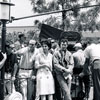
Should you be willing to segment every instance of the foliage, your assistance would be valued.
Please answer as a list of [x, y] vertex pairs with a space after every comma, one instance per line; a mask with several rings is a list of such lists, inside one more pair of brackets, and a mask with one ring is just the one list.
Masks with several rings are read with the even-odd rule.
[[[26, 41], [30, 41], [28, 40], [33, 39], [38, 40], [38, 36], [39, 30], [38, 30], [35, 28], [34, 30], [30, 30], [25, 33], [22, 34], [25, 34], [26, 38]], [[7, 33], [6, 35], [6, 39], [8, 39], [5, 41], [8, 41], [12, 43], [14, 43], [19, 40], [18, 35], [20, 32], [13, 31], [15, 32], [11, 33]]]
[[[89, 30], [93, 32], [93, 31], [98, 30], [100, 29], [100, 22], [97, 20], [99, 16], [100, 10], [100, 6], [98, 6], [92, 7], [88, 9], [89, 8], [85, 8], [86, 11], [81, 11], [80, 7], [85, 6], [83, 7], [88, 6], [95, 4], [100, 5], [100, 1], [98, 0], [48, 0], [50, 1], [46, 0], [30, 0], [32, 5], [33, 5], [33, 11], [37, 13], [41, 13], [46, 12], [58, 10], [68, 9], [72, 9], [69, 11], [65, 12], [65, 17], [61, 16], [60, 20], [55, 17], [56, 16], [51, 16], [43, 21], [43, 23], [47, 23], [49, 25], [54, 26], [54, 27], [63, 29], [64, 26], [67, 29], [65, 30], [81, 31], [85, 31]], [[75, 22], [72, 23], [73, 19]]]

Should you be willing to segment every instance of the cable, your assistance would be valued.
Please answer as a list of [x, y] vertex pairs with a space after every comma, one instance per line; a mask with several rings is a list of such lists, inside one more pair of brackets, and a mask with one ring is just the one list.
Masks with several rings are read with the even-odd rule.
[[[47, 12], [34, 15], [22, 17], [18, 18], [14, 18], [13, 16], [12, 21], [24, 19], [34, 17], [46, 15], [57, 13], [63, 12], [66, 11], [67, 12], [68, 11], [72, 11], [74, 9], [72, 8], [68, 9], [60, 10], [55, 11]], [[87, 8], [91, 7], [100, 6], [100, 5], [89, 5], [91, 6], [86, 6], [78, 7], [75, 9], [80, 9]]]

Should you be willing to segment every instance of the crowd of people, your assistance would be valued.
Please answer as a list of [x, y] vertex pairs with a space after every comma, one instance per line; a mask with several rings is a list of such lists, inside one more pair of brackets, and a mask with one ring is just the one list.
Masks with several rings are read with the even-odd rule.
[[[1, 52], [0, 57], [0, 68], [2, 68], [4, 64], [5, 66], [5, 89], [4, 87], [5, 96], [11, 94], [12, 92], [12, 87], [13, 85], [13, 90], [16, 90], [16, 86], [17, 84], [13, 82], [17, 79], [18, 83], [19, 81], [19, 92], [22, 94], [23, 100], [40, 100], [38, 99], [44, 100], [48, 99], [49, 100], [72, 100], [71, 91], [72, 87], [72, 83], [73, 77], [77, 75], [78, 77], [79, 85], [80, 89], [78, 95], [76, 96], [84, 100], [88, 100], [90, 91], [91, 84], [91, 80], [93, 81], [94, 93], [94, 100], [99, 100], [100, 96], [100, 68], [100, 42], [99, 40], [96, 44], [93, 40], [89, 41], [85, 46], [85, 48], [83, 43], [79, 42], [74, 44], [75, 51], [71, 52], [67, 49], [68, 45], [68, 41], [66, 37], [61, 37], [59, 41], [57, 41], [53, 39], [44, 39], [40, 41], [40, 43], [32, 39], [27, 43], [25, 42], [26, 38], [25, 38], [24, 34], [20, 34], [19, 37], [19, 41], [17, 41], [13, 44], [7, 43], [5, 47], [6, 47], [6, 53]], [[79, 93], [84, 93], [84, 97], [83, 98], [81, 94]]]

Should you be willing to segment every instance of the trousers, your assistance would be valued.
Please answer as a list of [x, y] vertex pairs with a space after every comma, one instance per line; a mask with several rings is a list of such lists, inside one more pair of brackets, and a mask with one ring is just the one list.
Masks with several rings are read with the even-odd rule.
[[92, 68], [92, 76], [93, 80], [94, 94], [94, 100], [100, 100], [100, 60], [95, 60], [97, 61], [94, 61]]
[[[62, 91], [64, 96], [64, 100], [71, 100], [71, 96], [69, 86], [68, 88], [69, 84], [68, 85], [63, 75], [59, 74], [56, 75], [58, 76], [56, 76]], [[68, 83], [69, 83], [69, 82], [68, 81]]]

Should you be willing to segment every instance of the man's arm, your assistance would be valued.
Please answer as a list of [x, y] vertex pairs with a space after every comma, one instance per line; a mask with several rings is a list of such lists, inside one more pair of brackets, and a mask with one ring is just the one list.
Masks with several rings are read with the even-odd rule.
[[18, 50], [15, 52], [13, 53], [19, 55], [23, 55], [28, 49], [28, 47], [23, 47], [25, 48], [22, 48]]
[[59, 62], [59, 57], [57, 56], [59, 56], [56, 52], [53, 56], [53, 62], [54, 68], [60, 71], [64, 71], [65, 69], [66, 68], [62, 66]]
[[65, 70], [65, 72], [70, 73], [72, 73], [74, 66], [74, 62], [73, 55], [72, 54], [68, 55], [71, 57], [69, 57], [68, 66], [67, 64], [68, 69]]

